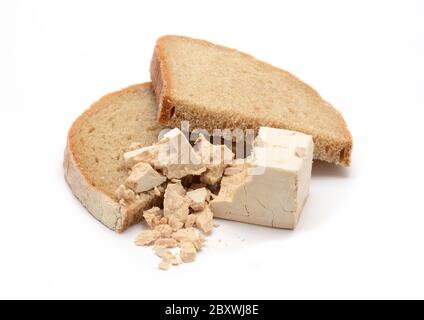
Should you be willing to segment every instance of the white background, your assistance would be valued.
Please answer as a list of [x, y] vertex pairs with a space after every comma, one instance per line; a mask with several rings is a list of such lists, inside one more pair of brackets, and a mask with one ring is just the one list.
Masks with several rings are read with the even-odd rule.
[[[422, 1], [239, 1], [2, 1], [0, 5], [0, 186], [0, 298], [138, 298], [142, 299], [229, 298], [233, 299], [334, 298], [424, 298], [423, 128], [424, 88], [424, 6]], [[353, 165], [348, 169], [320, 164], [314, 166], [310, 198], [303, 212], [299, 226], [294, 232], [222, 221], [195, 263], [174, 268], [167, 272], [157, 270], [158, 259], [150, 249], [133, 246], [133, 239], [142, 227], [136, 226], [121, 236], [109, 231], [89, 215], [71, 193], [63, 178], [62, 157], [68, 128], [76, 117], [102, 95], [129, 85], [149, 80], [148, 68], [155, 40], [163, 34], [178, 34], [201, 38], [242, 50], [293, 73], [314, 87], [343, 113], [354, 138]]]

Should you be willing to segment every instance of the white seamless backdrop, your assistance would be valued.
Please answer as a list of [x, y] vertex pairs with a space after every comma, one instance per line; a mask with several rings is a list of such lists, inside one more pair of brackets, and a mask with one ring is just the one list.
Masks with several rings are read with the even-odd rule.
[[[2, 202], [0, 225], [0, 298], [111, 298], [150, 299], [221, 298], [225, 299], [358, 298], [424, 298], [424, 261], [423, 162], [424, 46], [423, 1], [75, 1], [26, 1], [6, 0], [0, 2], [0, 191]], [[352, 167], [345, 169], [321, 163], [314, 164], [310, 197], [295, 232], [222, 221], [195, 263], [173, 268], [167, 272], [157, 270], [158, 259], [149, 249], [133, 246], [133, 238], [142, 228], [137, 225], [122, 235], [111, 232], [91, 217], [72, 195], [63, 178], [62, 160], [67, 131], [73, 120], [93, 102], [105, 94], [131, 84], [149, 81], [149, 64], [155, 40], [163, 34], [178, 34], [201, 38], [239, 49], [293, 73], [316, 89], [344, 115], [354, 138]]]

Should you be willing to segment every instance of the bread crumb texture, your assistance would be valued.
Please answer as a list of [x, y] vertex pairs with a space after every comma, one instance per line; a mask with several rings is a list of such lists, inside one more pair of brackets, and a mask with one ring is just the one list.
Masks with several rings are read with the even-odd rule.
[[315, 90], [288, 72], [272, 66], [244, 53], [205, 41], [178, 36], [164, 36], [157, 41], [151, 65], [151, 78], [159, 104], [159, 119], [161, 123], [179, 126], [182, 120], [189, 121], [191, 127], [210, 130], [218, 128], [243, 129], [250, 128], [257, 129], [262, 126], [281, 128], [305, 133], [313, 136], [315, 147], [314, 158], [346, 166], [350, 164], [352, 144], [352, 137], [341, 114], [327, 102], [323, 100]]
[[126, 187], [125, 183], [128, 176], [128, 170], [123, 163], [122, 156], [124, 152], [150, 145], [156, 142], [159, 132], [165, 128], [156, 122], [157, 107], [150, 83], [131, 86], [105, 96], [95, 103], [74, 122], [69, 132], [64, 164], [65, 172], [65, 177], [75, 195], [93, 216], [110, 228], [119, 232], [123, 231], [131, 225], [140, 221], [143, 211], [157, 204], [160, 198], [158, 192], [138, 193]]

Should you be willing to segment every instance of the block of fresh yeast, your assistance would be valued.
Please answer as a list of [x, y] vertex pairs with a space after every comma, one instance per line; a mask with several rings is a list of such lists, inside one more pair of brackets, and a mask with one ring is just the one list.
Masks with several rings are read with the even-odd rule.
[[239, 160], [233, 165], [240, 170], [226, 170], [232, 174], [223, 177], [219, 194], [210, 204], [215, 217], [248, 223], [280, 228], [294, 229], [297, 224], [299, 217], [309, 193], [313, 154], [313, 141], [311, 136], [299, 132], [265, 127], [261, 127], [254, 142], [252, 155], [246, 159], [243, 163]]

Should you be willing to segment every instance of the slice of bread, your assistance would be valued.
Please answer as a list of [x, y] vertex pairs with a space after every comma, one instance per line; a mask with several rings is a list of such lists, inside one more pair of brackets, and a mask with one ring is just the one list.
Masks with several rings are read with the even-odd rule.
[[315, 147], [314, 158], [346, 166], [350, 164], [352, 141], [351, 135], [341, 114], [328, 103], [322, 99], [317, 92], [294, 76], [287, 72], [260, 61], [244, 53], [204, 41], [178, 36], [164, 36], [158, 40], [154, 52], [150, 71], [153, 85], [159, 105], [159, 121], [164, 124], [179, 126], [182, 120], [189, 121], [191, 129], [200, 128], [210, 130], [217, 128], [243, 129], [251, 128], [258, 129], [261, 125], [303, 132], [313, 136]]
[[131, 225], [140, 221], [142, 217], [142, 211], [157, 205], [160, 200], [156, 195], [147, 193], [141, 195], [139, 199], [127, 204], [118, 202], [115, 192], [119, 185], [123, 184], [128, 176], [128, 172], [121, 164], [122, 151], [133, 142], [137, 142], [142, 146], [147, 146], [156, 142], [159, 133], [164, 127], [157, 123], [157, 107], [150, 83], [135, 85], [114, 93], [107, 95], [94, 104], [75, 121], [69, 132], [64, 163], [65, 177], [74, 194], [88, 210], [92, 215], [108, 227], [119, 232], [123, 231]]

